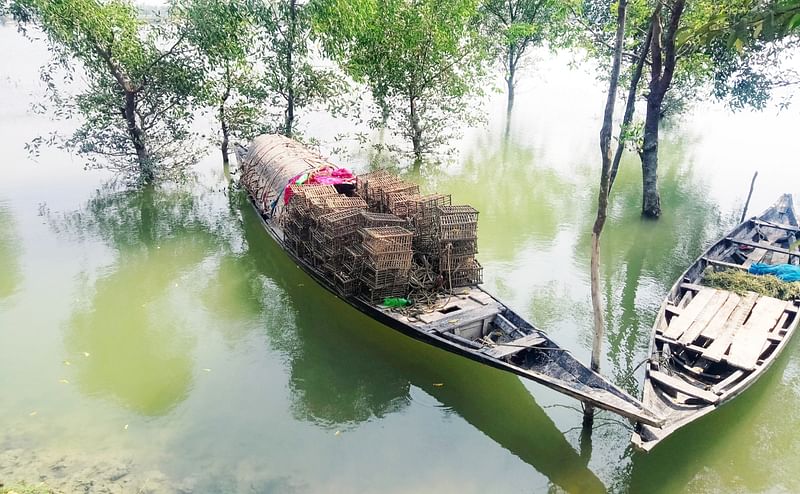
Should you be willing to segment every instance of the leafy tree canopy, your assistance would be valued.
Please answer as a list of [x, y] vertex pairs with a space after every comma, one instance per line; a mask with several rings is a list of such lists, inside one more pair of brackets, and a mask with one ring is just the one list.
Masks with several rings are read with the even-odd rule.
[[480, 81], [483, 75], [487, 49], [478, 32], [478, 6], [476, 0], [454, 0], [446, 2], [431, 0], [321, 0], [316, 4], [314, 20], [327, 53], [340, 62], [350, 76], [369, 87], [382, 118], [373, 124], [380, 125], [388, 122], [396, 132], [411, 141], [414, 154], [418, 163], [424, 153], [445, 142], [454, 128], [453, 119], [469, 120], [470, 114], [464, 98], [482, 92]]
[[[190, 136], [188, 124], [191, 120], [190, 101], [200, 77], [189, 55], [183, 35], [167, 22], [145, 24], [132, 4], [124, 0], [63, 0], [56, 2], [44, 0], [12, 0], [7, 9], [20, 24], [22, 32], [31, 23], [45, 33], [54, 60], [41, 71], [42, 79], [47, 83], [49, 108], [65, 119], [77, 114], [83, 117], [80, 127], [60, 143], [86, 157], [90, 167], [110, 168], [123, 174], [126, 179], [148, 183], [160, 178], [178, 178], [195, 158], [182, 143]], [[77, 73], [86, 82], [74, 95], [69, 83]], [[65, 77], [57, 77], [60, 69]]]

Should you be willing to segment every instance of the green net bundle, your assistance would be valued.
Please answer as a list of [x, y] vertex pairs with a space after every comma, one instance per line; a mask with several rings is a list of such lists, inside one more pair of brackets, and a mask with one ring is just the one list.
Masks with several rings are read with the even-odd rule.
[[772, 275], [756, 275], [740, 270], [727, 270], [717, 272], [710, 268], [704, 272], [703, 280], [705, 285], [720, 289], [731, 291], [740, 295], [750, 291], [754, 292], [760, 295], [767, 296], [787, 301], [800, 298], [800, 282], [785, 282]]

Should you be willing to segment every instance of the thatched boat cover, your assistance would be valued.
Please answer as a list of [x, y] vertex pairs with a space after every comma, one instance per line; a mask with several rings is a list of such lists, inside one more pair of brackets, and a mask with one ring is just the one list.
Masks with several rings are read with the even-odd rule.
[[244, 157], [240, 160], [241, 174], [241, 182], [248, 190], [256, 202], [256, 206], [263, 212], [267, 213], [278, 214], [283, 207], [283, 201], [278, 200], [274, 211], [271, 204], [281, 196], [286, 186], [292, 178], [323, 166], [337, 167], [320, 155], [306, 148], [300, 144], [284, 136], [276, 134], [258, 136], [251, 143]]

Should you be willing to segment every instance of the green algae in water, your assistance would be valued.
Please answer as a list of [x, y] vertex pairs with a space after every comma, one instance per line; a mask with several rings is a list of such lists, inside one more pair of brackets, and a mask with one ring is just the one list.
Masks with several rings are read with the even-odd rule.
[[56, 491], [43, 484], [37, 485], [29, 485], [24, 483], [19, 485], [7, 487], [3, 487], [0, 483], [0, 494], [58, 494]]
[[749, 291], [765, 296], [786, 300], [792, 300], [800, 297], [800, 282], [785, 282], [772, 275], [756, 275], [740, 270], [727, 270], [717, 272], [707, 268], [703, 277], [705, 284], [711, 287], [730, 291], [742, 295]]

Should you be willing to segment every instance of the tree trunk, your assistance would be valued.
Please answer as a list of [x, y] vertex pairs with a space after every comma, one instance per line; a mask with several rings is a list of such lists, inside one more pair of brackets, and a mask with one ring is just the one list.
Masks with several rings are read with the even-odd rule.
[[[594, 333], [591, 360], [591, 369], [599, 372], [605, 329], [604, 325], [603, 302], [600, 287], [600, 238], [606, 220], [609, 194], [612, 185], [611, 176], [616, 174], [616, 170], [612, 170], [613, 159], [611, 149], [613, 118], [620, 71], [627, 7], [627, 0], [619, 0], [617, 8], [617, 26], [611, 71], [602, 127], [600, 133], [600, 146], [602, 167], [596, 217], [592, 230], [590, 271], [591, 295], [594, 320]], [[583, 423], [584, 429], [590, 429], [593, 423], [594, 408], [590, 405], [585, 406]]]
[[288, 92], [286, 116], [285, 117], [285, 135], [288, 137], [292, 137], [293, 130], [294, 112], [294, 91], [290, 88]]
[[507, 115], [510, 115], [512, 111], [514, 103], [514, 87], [515, 71], [516, 69], [514, 60], [515, 58], [515, 49], [514, 45], [508, 45], [508, 62], [506, 78], [508, 92], [507, 107]]
[[287, 48], [287, 63], [286, 70], [287, 92], [287, 106], [285, 116], [284, 134], [288, 137], [292, 137], [293, 130], [294, 114], [294, 97], [293, 64], [293, 56], [296, 27], [297, 5], [296, 0], [290, 0], [290, 9], [289, 40]]
[[514, 91], [514, 87], [513, 76], [509, 76], [507, 80], [508, 95], [507, 106], [507, 115], [511, 114], [513, 109], [515, 96]]
[[229, 165], [229, 154], [228, 150], [229, 142], [229, 129], [228, 125], [225, 105], [231, 94], [232, 86], [230, 66], [227, 62], [225, 68], [225, 90], [221, 97], [218, 112], [218, 116], [221, 127], [222, 137], [221, 150], [224, 167]]
[[659, 131], [661, 102], [664, 98], [651, 91], [648, 97], [642, 149], [640, 153], [642, 168], [643, 189], [642, 212], [643, 216], [651, 218], [658, 218], [661, 214], [660, 199], [657, 184], [658, 152]]
[[652, 39], [651, 44], [651, 72], [650, 91], [647, 100], [643, 145], [640, 154], [642, 164], [643, 184], [642, 215], [646, 217], [657, 218], [661, 215], [661, 208], [657, 185], [658, 151], [659, 129], [663, 100], [670, 87], [677, 61], [675, 44], [681, 18], [685, 5], [685, 0], [675, 0], [667, 11], [669, 16], [665, 32], [661, 26], [661, 2], [656, 9], [651, 20]]
[[409, 101], [410, 105], [410, 113], [411, 135], [413, 151], [415, 161], [414, 163], [417, 167], [421, 164], [422, 158], [422, 129], [420, 125], [418, 111], [416, 105], [416, 98], [412, 96]]
[[224, 109], [224, 103], [220, 105], [219, 114], [222, 135], [221, 150], [223, 162], [223, 165], [229, 165], [229, 153], [228, 149], [229, 145], [229, 129], [228, 127]]
[[631, 76], [623, 119], [618, 137], [618, 143], [611, 167], [609, 179], [609, 192], [615, 181], [617, 173], [625, 147], [627, 131], [633, 119], [638, 88], [642, 73], [650, 47], [652, 39], [653, 30], [652, 23], [640, 50], [636, 64], [633, 69]]
[[127, 125], [127, 129], [136, 153], [139, 166], [141, 180], [145, 184], [151, 184], [154, 180], [155, 176], [150, 157], [146, 145], [143, 132], [136, 120], [136, 92], [125, 90], [125, 97], [124, 117]]

